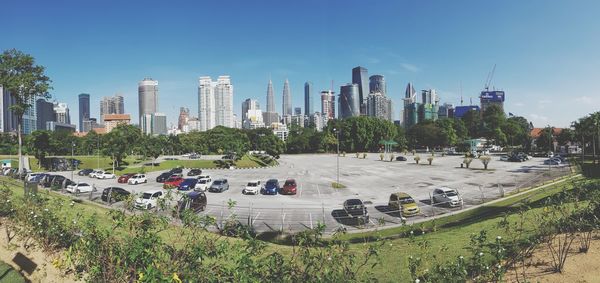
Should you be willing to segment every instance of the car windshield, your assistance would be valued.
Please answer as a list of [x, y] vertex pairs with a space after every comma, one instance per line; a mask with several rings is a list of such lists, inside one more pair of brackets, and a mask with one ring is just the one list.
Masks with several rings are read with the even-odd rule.
[[78, 186], [90, 186], [86, 183], [79, 183]]
[[207, 180], [199, 180], [198, 184], [199, 183], [202, 184], [206, 184], [207, 182]]
[[295, 182], [293, 181], [286, 181], [285, 186], [290, 186], [295, 185]]
[[457, 196], [457, 193], [454, 191], [447, 191], [444, 193], [448, 196]]
[[152, 194], [150, 193], [144, 193], [142, 196], [143, 199], [150, 199], [152, 196]]
[[358, 199], [349, 199], [351, 200], [347, 200], [346, 203], [349, 206], [358, 206], [362, 205], [362, 201], [361, 201]]
[[223, 181], [217, 180], [213, 182], [213, 185], [220, 185], [224, 182]]
[[273, 186], [277, 184], [277, 181], [273, 180], [268, 180], [266, 185], [270, 185]]
[[416, 202], [410, 197], [403, 197], [405, 198], [401, 198], [400, 197], [399, 202], [403, 204], [408, 204]]
[[172, 177], [168, 179], [167, 182], [172, 182], [177, 180], [177, 178], [174, 178]]
[[255, 187], [259, 185], [255, 182], [250, 182], [246, 185], [249, 187]]

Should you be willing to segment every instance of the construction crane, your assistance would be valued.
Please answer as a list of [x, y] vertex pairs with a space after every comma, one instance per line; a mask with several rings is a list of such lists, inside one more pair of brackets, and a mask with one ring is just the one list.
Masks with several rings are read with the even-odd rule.
[[496, 65], [495, 63], [492, 69], [488, 75], [486, 79], [484, 89], [487, 91], [489, 91], [489, 87], [493, 78], [495, 71]]

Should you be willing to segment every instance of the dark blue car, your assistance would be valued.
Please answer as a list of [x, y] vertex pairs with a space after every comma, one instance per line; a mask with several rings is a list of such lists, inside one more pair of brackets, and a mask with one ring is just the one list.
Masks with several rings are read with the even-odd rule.
[[194, 190], [195, 187], [198, 181], [198, 179], [194, 178], [187, 178], [178, 186], [178, 190], [183, 191], [187, 191]]
[[263, 190], [263, 194], [268, 195], [276, 195], [280, 190], [280, 188], [279, 183], [277, 179], [269, 179], [266, 183]]

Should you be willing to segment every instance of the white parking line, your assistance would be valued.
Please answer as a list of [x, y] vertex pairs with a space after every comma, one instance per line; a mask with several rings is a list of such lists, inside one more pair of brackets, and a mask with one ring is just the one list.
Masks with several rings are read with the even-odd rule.
[[261, 212], [258, 212], [252, 219], [251, 224], [254, 225], [254, 223], [259, 216], [260, 216]]

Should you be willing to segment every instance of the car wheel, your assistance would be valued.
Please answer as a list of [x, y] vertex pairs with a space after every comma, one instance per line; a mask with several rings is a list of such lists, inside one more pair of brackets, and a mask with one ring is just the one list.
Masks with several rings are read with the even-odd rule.
[[75, 191], [76, 194], [79, 194], [80, 192], [79, 188], [78, 190], [77, 188]]
[[151, 205], [149, 204], [146, 205], [146, 210], [150, 210], [151, 209]]

